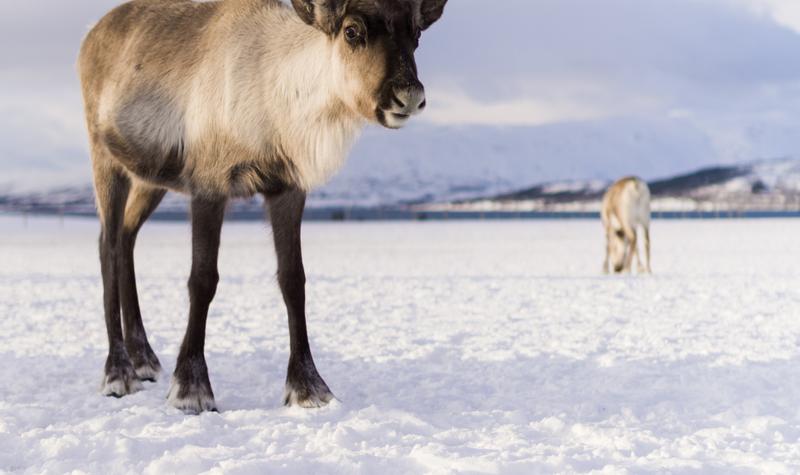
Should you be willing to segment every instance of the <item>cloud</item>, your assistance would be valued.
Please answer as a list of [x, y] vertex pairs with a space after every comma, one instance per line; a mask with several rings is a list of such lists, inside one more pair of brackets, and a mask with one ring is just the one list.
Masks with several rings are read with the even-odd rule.
[[494, 100], [473, 98], [459, 83], [443, 87], [440, 83], [428, 88], [432, 105], [423, 120], [441, 125], [453, 125], [534, 126], [567, 122], [599, 120], [619, 115], [644, 114], [659, 106], [654, 96], [643, 96], [634, 91], [623, 93], [610, 85], [595, 81], [570, 80], [566, 79], [559, 81], [528, 80], [515, 85], [519, 92], [512, 97], [503, 97]]
[[444, 19], [425, 35], [419, 56], [421, 74], [431, 92], [429, 122], [446, 123], [535, 126], [585, 120], [600, 121], [634, 117], [644, 121], [680, 117], [708, 136], [718, 156], [727, 161], [796, 154], [800, 149], [800, 138], [788, 131], [800, 129], [800, 102], [796, 99], [800, 80], [800, 63], [794, 59], [800, 48], [800, 1], [794, 0], [557, 0], [506, 0], [489, 4], [478, 0], [461, 0], [450, 5]]
[[[419, 66], [432, 89], [456, 90], [472, 100], [474, 114], [469, 114], [462, 101], [448, 101], [446, 105], [455, 104], [461, 117], [468, 116], [476, 123], [484, 121], [486, 104], [502, 105], [511, 102], [551, 105], [547, 97], [567, 90], [574, 104], [564, 108], [564, 120], [573, 119], [575, 109], [591, 108], [591, 116], [642, 113], [642, 103], [662, 106], [648, 112], [661, 113], [677, 108], [713, 108], [719, 103], [761, 86], [790, 83], [800, 78], [800, 63], [791, 60], [794, 52], [800, 50], [800, 36], [732, 1], [668, 0], [608, 0], [601, 2], [581, 0], [554, 0], [535, 2], [508, 0], [494, 4], [502, 7], [487, 7], [485, 2], [463, 0], [451, 6], [445, 19], [431, 31], [432, 39], [424, 37]], [[542, 115], [562, 120], [558, 114], [550, 114], [551, 107], [544, 107], [543, 115], [530, 114], [532, 123], [538, 123]], [[434, 117], [457, 115], [438, 110]], [[627, 96], [634, 96], [637, 100], [623, 100]]]
[[800, 3], [795, 0], [742, 0], [744, 4], [753, 9], [756, 13], [769, 16], [775, 21], [800, 33]]

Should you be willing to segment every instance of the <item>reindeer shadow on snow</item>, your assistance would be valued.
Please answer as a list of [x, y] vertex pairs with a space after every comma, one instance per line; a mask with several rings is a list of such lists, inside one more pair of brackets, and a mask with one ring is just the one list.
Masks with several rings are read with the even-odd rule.
[[287, 405], [319, 408], [334, 397], [315, 367], [307, 335], [305, 316], [305, 279], [301, 248], [301, 222], [307, 191], [325, 182], [341, 165], [354, 138], [366, 122], [398, 129], [426, 107], [424, 89], [418, 78], [414, 55], [422, 33], [441, 17], [447, 0], [292, 0], [291, 7], [278, 0], [230, 0], [213, 2], [134, 0], [112, 10], [87, 35], [80, 52], [79, 67], [92, 158], [95, 192], [101, 227], [99, 247], [104, 293], [104, 310], [109, 346], [101, 391], [104, 395], [122, 397], [141, 389], [141, 380], [157, 380], [162, 368], [147, 339], [138, 302], [133, 256], [137, 234], [169, 189], [191, 195], [192, 267], [188, 283], [190, 299], [189, 320], [172, 378], [167, 402], [178, 409], [195, 413], [217, 410], [204, 355], [206, 317], [218, 283], [217, 259], [225, 207], [230, 198], [264, 195], [278, 259], [278, 280], [288, 312], [290, 349], [284, 400]]

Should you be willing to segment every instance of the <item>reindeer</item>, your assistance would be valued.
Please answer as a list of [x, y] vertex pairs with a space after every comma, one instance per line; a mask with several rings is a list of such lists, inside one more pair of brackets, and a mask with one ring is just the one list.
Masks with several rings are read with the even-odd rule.
[[[639, 273], [651, 273], [650, 244], [650, 191], [646, 183], [637, 177], [628, 177], [615, 182], [604, 195], [601, 214], [607, 240], [606, 253], [603, 269], [604, 273], [608, 273], [610, 262], [615, 273], [630, 272], [634, 255], [636, 256]], [[640, 226], [643, 230], [645, 251], [647, 264], [643, 265], [639, 254], [637, 238], [637, 230]]]
[[189, 413], [217, 410], [203, 353], [207, 314], [219, 282], [217, 259], [226, 202], [234, 198], [263, 194], [272, 228], [278, 264], [278, 281], [288, 313], [290, 348], [284, 404], [316, 408], [331, 402], [332, 393], [316, 369], [308, 341], [305, 311], [305, 276], [301, 251], [301, 220], [308, 191], [325, 182], [339, 168], [362, 126], [371, 122], [396, 130], [426, 107], [424, 88], [418, 78], [415, 56], [421, 34], [441, 17], [447, 0], [292, 0], [290, 7], [279, 0], [233, 0], [202, 2], [187, 0], [133, 0], [110, 11], [87, 35], [80, 50], [79, 67], [91, 151], [97, 207], [101, 225], [99, 248], [104, 294], [104, 309], [109, 348], [101, 390], [104, 395], [122, 397], [141, 389], [141, 380], [156, 380], [162, 368], [147, 339], [138, 301], [133, 258], [137, 233], [169, 189], [191, 196], [192, 264], [188, 284], [190, 303], [188, 323], [168, 393], [168, 404]]

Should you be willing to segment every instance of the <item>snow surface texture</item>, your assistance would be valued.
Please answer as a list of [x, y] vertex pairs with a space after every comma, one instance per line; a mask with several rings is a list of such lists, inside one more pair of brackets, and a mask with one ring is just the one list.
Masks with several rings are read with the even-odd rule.
[[119, 400], [98, 395], [106, 348], [96, 247], [96, 221], [31, 219], [24, 228], [22, 217], [0, 217], [0, 471], [27, 473], [278, 473], [677, 473], [797, 473], [800, 469], [800, 268], [800, 221], [656, 221], [653, 225], [654, 277], [601, 277], [602, 241], [599, 221], [340, 223], [308, 223], [304, 229], [310, 335], [318, 368], [339, 400], [325, 409], [309, 410], [281, 407], [288, 347], [285, 311], [274, 278], [275, 263], [267, 228], [258, 224], [229, 223], [224, 230], [220, 267], [222, 279], [209, 319], [206, 356], [220, 413], [189, 416], [166, 406], [165, 398], [187, 316], [188, 224], [148, 223], [139, 240], [137, 269], [145, 325], [165, 371], [158, 383], [144, 383], [145, 390]]

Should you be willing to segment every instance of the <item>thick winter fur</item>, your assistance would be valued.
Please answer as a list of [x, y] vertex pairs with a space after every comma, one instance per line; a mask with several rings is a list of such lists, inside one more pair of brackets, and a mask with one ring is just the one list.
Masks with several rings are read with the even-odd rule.
[[[618, 181], [609, 188], [604, 197], [601, 214], [607, 241], [605, 260], [603, 266], [604, 273], [612, 270], [617, 273], [630, 272], [634, 256], [636, 257], [639, 272], [651, 273], [650, 252], [650, 192], [646, 182], [634, 177], [628, 177]], [[646, 265], [642, 264], [638, 247], [638, 231], [639, 227], [643, 231]]]
[[313, 407], [330, 401], [330, 393], [314, 367], [305, 331], [304, 288], [299, 232], [306, 192], [326, 181], [342, 165], [348, 150], [364, 124], [370, 122], [397, 129], [425, 108], [424, 88], [418, 79], [414, 55], [421, 32], [440, 18], [447, 0], [291, 0], [292, 7], [277, 0], [136, 0], [121, 5], [104, 17], [88, 34], [80, 51], [79, 66], [92, 154], [96, 198], [102, 227], [100, 249], [109, 350], [103, 393], [121, 396], [137, 389], [136, 379], [156, 379], [161, 365], [148, 344], [139, 309], [132, 250], [139, 230], [169, 189], [192, 195], [193, 264], [189, 287], [191, 300], [189, 325], [180, 354], [170, 398], [173, 404], [194, 413], [214, 407], [203, 354], [206, 315], [218, 281], [216, 258], [225, 205], [230, 198], [263, 194], [268, 199], [279, 262], [279, 278], [289, 313], [292, 353], [287, 380], [287, 402]]

